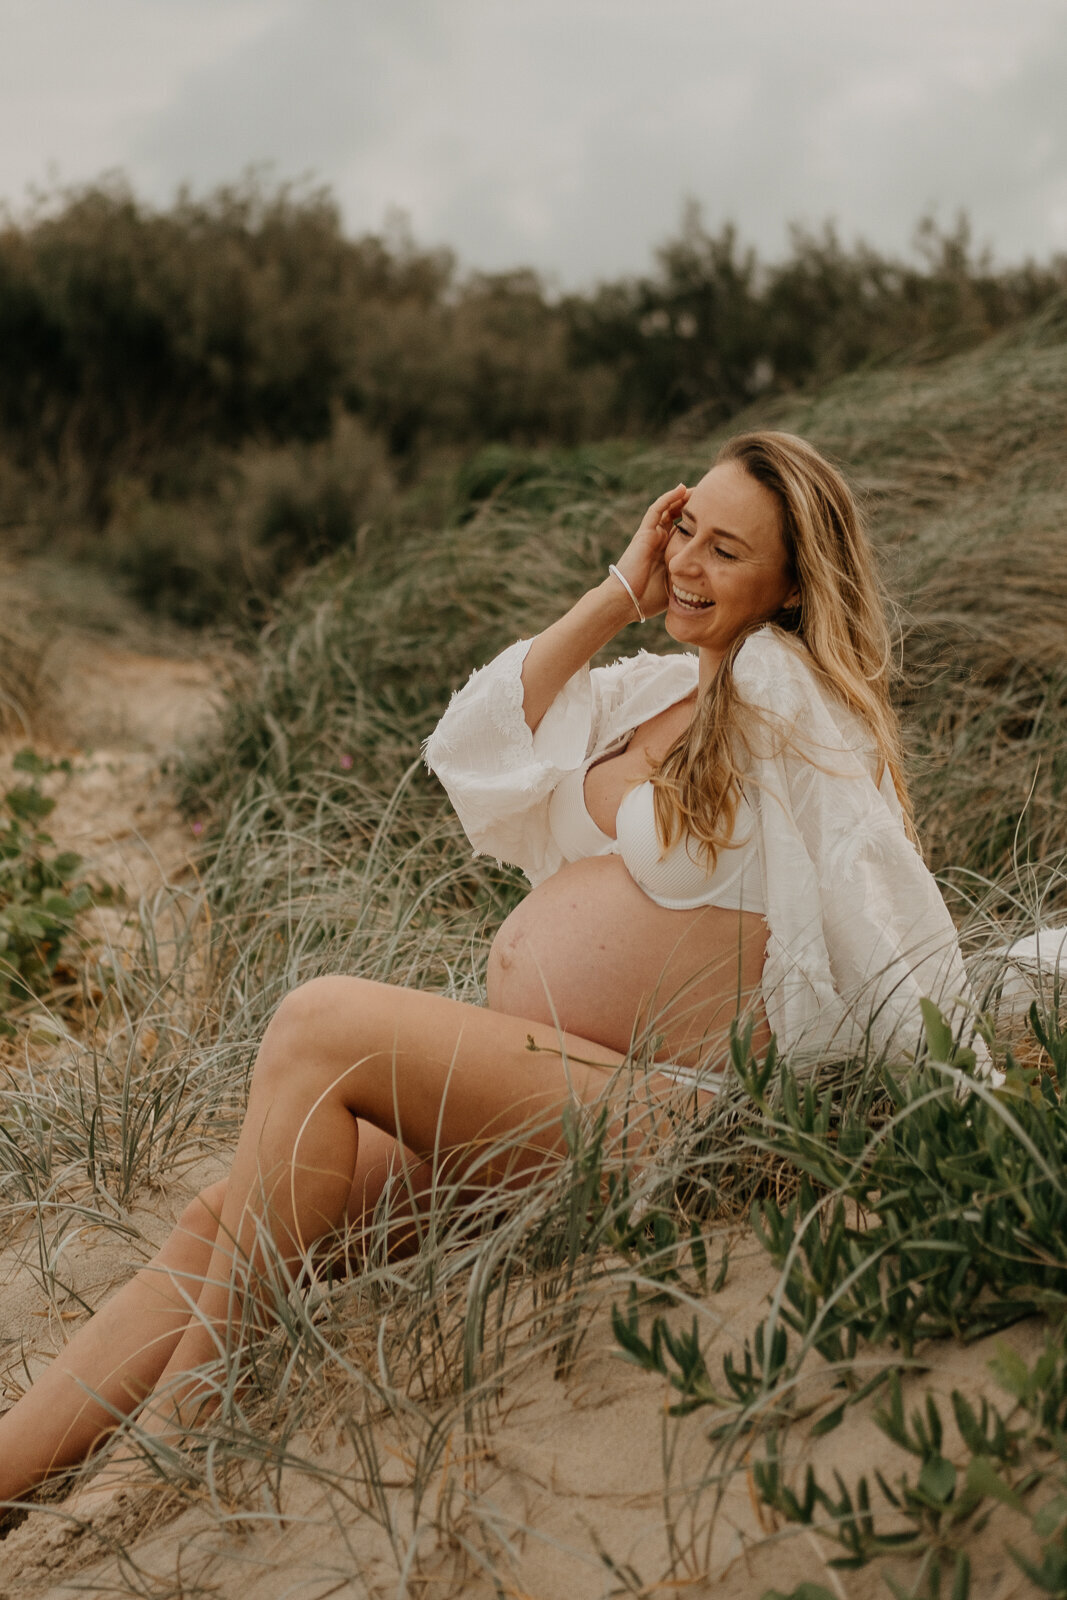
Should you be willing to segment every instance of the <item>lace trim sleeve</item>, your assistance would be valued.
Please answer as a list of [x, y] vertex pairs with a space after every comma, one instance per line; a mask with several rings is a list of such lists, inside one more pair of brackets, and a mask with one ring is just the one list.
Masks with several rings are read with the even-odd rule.
[[514, 658], [507, 664], [512, 670], [487, 676], [485, 682], [485, 711], [492, 743], [497, 746], [500, 761], [505, 768], [514, 770], [522, 767], [531, 760], [533, 753], [533, 736], [524, 716], [524, 690], [520, 670], [525, 659], [527, 641], [522, 641], [521, 654], [514, 646], [508, 654]]

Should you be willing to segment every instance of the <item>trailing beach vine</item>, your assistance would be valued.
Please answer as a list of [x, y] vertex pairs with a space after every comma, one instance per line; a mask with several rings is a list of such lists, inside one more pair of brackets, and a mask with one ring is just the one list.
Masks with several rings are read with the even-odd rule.
[[47, 993], [54, 983], [61, 964], [76, 942], [76, 918], [91, 905], [106, 903], [116, 898], [114, 888], [91, 882], [83, 875], [84, 861], [77, 852], [56, 850], [55, 841], [42, 825], [57, 803], [40, 787], [40, 780], [57, 772], [71, 774], [70, 760], [51, 761], [24, 747], [13, 757], [13, 770], [30, 780], [13, 783], [0, 798], [0, 1034], [11, 1036], [15, 1030], [10, 1013], [26, 998]]
[[[929, 1393], [920, 1409], [905, 1413], [900, 1374], [921, 1367], [924, 1342], [949, 1337], [968, 1343], [1040, 1314], [1061, 1329], [1067, 1320], [1067, 1025], [1034, 1002], [1028, 1022], [1042, 1053], [1038, 1069], [1023, 1069], [1008, 1050], [1002, 1087], [959, 1077], [959, 1052], [942, 1017], [928, 1007], [924, 1056], [907, 1075], [879, 1068], [882, 1111], [872, 1124], [806, 1084], [770, 1051], [744, 1075], [744, 1087], [758, 1115], [747, 1140], [799, 1174], [795, 1196], [783, 1204], [765, 1195], [751, 1204], [752, 1229], [781, 1274], [771, 1310], [745, 1342], [740, 1363], [727, 1351], [716, 1378], [701, 1346], [698, 1319], [680, 1330], [661, 1312], [643, 1333], [638, 1295], [612, 1310], [613, 1330], [624, 1358], [668, 1382], [675, 1417], [710, 1407], [720, 1414], [707, 1435], [716, 1449], [729, 1451], [745, 1439], [762, 1440], [764, 1453], [752, 1463], [752, 1483], [760, 1501], [784, 1522], [816, 1528], [840, 1547], [829, 1566], [855, 1569], [893, 1552], [921, 1558], [917, 1587], [893, 1593], [938, 1600], [943, 1576], [950, 1576], [952, 1600], [970, 1595], [970, 1560], [961, 1540], [970, 1526], [983, 1526], [998, 1502], [1027, 1518], [1039, 1554], [1010, 1553], [1043, 1594], [1067, 1595], [1067, 1359], [1055, 1335], [1032, 1367], [1002, 1343], [992, 1369], [1023, 1419], [1015, 1423], [983, 1399], [977, 1411], [958, 1389], [950, 1399], [966, 1462], [959, 1466], [946, 1456], [940, 1407]], [[817, 1439], [841, 1425], [848, 1409], [880, 1389], [887, 1395], [872, 1417], [884, 1437], [919, 1461], [917, 1473], [885, 1474], [862, 1475], [851, 1484], [835, 1469], [832, 1487], [808, 1464], [798, 1486], [787, 1464], [790, 1426], [812, 1410], [803, 1389], [811, 1352], [821, 1359], [825, 1394], [807, 1436]], [[804, 1584], [790, 1600], [816, 1600], [815, 1588]]]

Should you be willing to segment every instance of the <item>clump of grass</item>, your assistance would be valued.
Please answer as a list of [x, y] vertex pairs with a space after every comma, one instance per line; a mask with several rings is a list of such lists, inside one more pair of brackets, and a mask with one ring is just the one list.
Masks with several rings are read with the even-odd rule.
[[263, 619], [271, 598], [294, 571], [306, 568], [340, 547], [359, 549], [369, 520], [387, 520], [397, 486], [382, 443], [370, 436], [357, 418], [339, 415], [325, 440], [268, 448], [259, 444], [217, 457], [208, 482], [184, 484], [183, 491], [161, 499], [149, 483], [129, 483], [103, 534], [93, 544], [93, 558], [122, 581], [128, 593], [143, 607], [189, 626]]
[[[884, 1101], [875, 1119], [780, 1068], [779, 1097], [769, 1098], [774, 1062], [755, 1063], [741, 1073], [760, 1120], [747, 1130], [753, 1146], [774, 1152], [801, 1180], [788, 1204], [767, 1196], [753, 1203], [753, 1226], [781, 1275], [768, 1313], [744, 1345], [743, 1362], [727, 1351], [716, 1374], [704, 1351], [699, 1313], [681, 1330], [660, 1312], [643, 1328], [635, 1295], [612, 1312], [616, 1336], [627, 1359], [669, 1384], [674, 1416], [715, 1415], [708, 1434], [715, 1468], [762, 1443], [753, 1471], [754, 1492], [782, 1524], [817, 1528], [836, 1548], [831, 1569], [858, 1569], [893, 1556], [910, 1558], [912, 1594], [938, 1596], [945, 1571], [959, 1600], [972, 1594], [967, 1541], [1000, 1505], [1016, 1513], [1014, 1540], [1028, 1539], [1032, 1553], [1009, 1546], [1013, 1558], [1043, 1594], [1063, 1592], [1062, 1537], [1067, 1490], [1062, 1425], [1066, 1396], [1060, 1337], [1067, 1310], [1067, 1257], [1063, 1251], [1064, 1159], [1067, 1142], [1067, 1033], [1058, 1014], [1034, 1003], [1029, 1022], [1041, 1050], [1037, 1071], [1019, 1070], [1010, 1046], [1005, 1053], [1006, 1084], [997, 1092], [959, 1076], [951, 1032], [929, 1006], [925, 1060], [905, 1078], [883, 1066], [874, 1074]], [[1026, 1317], [1049, 1318], [1048, 1346], [1031, 1370], [1009, 1347], [996, 1346], [995, 1375], [1024, 1415], [1021, 1425], [982, 1398], [980, 1410], [957, 1389], [951, 1395], [960, 1446], [951, 1460], [938, 1405], [928, 1393], [922, 1408], [905, 1413], [900, 1375], [923, 1367], [933, 1339], [980, 1340]], [[880, 1469], [847, 1483], [837, 1471], [832, 1484], [809, 1463], [801, 1473], [793, 1433], [803, 1423], [811, 1441], [832, 1433], [876, 1391], [882, 1398], [872, 1417], [880, 1431], [919, 1465], [890, 1482]]]

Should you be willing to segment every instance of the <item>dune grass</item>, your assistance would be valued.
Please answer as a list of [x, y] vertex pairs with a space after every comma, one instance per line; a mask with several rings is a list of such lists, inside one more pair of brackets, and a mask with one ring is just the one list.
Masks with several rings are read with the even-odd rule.
[[[773, 425], [802, 433], [847, 466], [865, 496], [889, 591], [900, 606], [902, 644], [900, 699], [906, 718], [920, 825], [932, 866], [994, 878], [1026, 861], [1056, 857], [1067, 823], [1067, 635], [1061, 615], [1067, 568], [1062, 519], [1067, 472], [1060, 443], [1067, 427], [1067, 323], [1050, 318], [928, 371], [878, 372], [844, 379], [820, 395], [745, 413], [736, 426]], [[296, 587], [259, 643], [247, 679], [233, 696], [217, 745], [187, 771], [188, 792], [223, 823], [236, 807], [280, 821], [336, 798], [344, 809], [367, 785], [379, 798], [390, 793], [454, 687], [512, 638], [542, 628], [617, 555], [652, 493], [681, 477], [693, 482], [714, 455], [717, 439], [679, 439], [671, 445], [622, 455], [615, 446], [545, 454], [539, 475], [527, 454], [487, 497], [469, 498], [473, 473], [459, 480], [450, 516], [421, 523], [417, 498], [409, 526], [399, 520], [318, 568]], [[610, 650], [674, 648], [658, 626], [628, 629]], [[436, 791], [415, 774], [406, 801], [413, 811]]]
[[[1067, 630], [1063, 630], [1067, 345], [1062, 324], [1049, 317], [1020, 334], [924, 371], [876, 372], [740, 420], [799, 430], [846, 462], [863, 488], [903, 627], [901, 681], [921, 830], [959, 918], [1007, 1088], [961, 1099], [956, 1049], [931, 1017], [917, 1063], [755, 1061], [739, 1037], [731, 1086], [698, 1120], [680, 1105], [675, 1138], [641, 1171], [608, 1143], [603, 1120], [573, 1120], [567, 1160], [524, 1189], [471, 1201], [442, 1179], [413, 1257], [388, 1258], [389, 1203], [349, 1248], [362, 1270], [348, 1279], [326, 1260], [273, 1269], [273, 1331], [248, 1334], [241, 1362], [217, 1369], [219, 1408], [181, 1458], [145, 1447], [145, 1474], [162, 1509], [191, 1508], [174, 1537], [185, 1592], [197, 1593], [196, 1539], [217, 1534], [211, 1580], [240, 1581], [291, 1546], [300, 1571], [366, 1593], [525, 1593], [530, 1562], [569, 1561], [573, 1594], [599, 1596], [711, 1581], [738, 1494], [756, 1512], [749, 1550], [817, 1533], [824, 1543], [805, 1600], [840, 1594], [834, 1559], [872, 1573], [917, 1598], [973, 1593], [966, 1544], [995, 1509], [991, 1538], [1017, 1546], [1040, 1593], [1063, 1594], [1063, 1362], [1000, 1358], [1004, 1405], [970, 1423], [953, 1400], [952, 1444], [923, 1402], [923, 1368], [935, 1341], [985, 1339], [1027, 1316], [1059, 1329], [1067, 1287], [1063, 1242], [1065, 1048], [1058, 994], [1046, 990], [1028, 1024], [995, 1009], [1008, 940], [1061, 913], [1067, 896]], [[546, 623], [617, 555], [644, 504], [664, 484], [699, 474], [716, 445], [680, 435], [657, 450], [554, 452], [495, 474], [488, 493], [473, 468], [453, 485], [450, 513], [366, 537], [302, 579], [286, 597], [232, 690], [215, 743], [185, 763], [183, 789], [210, 842], [199, 885], [140, 908], [135, 939], [109, 960], [80, 1023], [42, 1016], [9, 1053], [0, 1092], [0, 1226], [33, 1267], [55, 1312], [75, 1305], [65, 1268], [73, 1237], [88, 1222], [137, 1258], [149, 1249], [132, 1203], [152, 1186], [173, 1184], [232, 1139], [254, 1043], [282, 992], [319, 972], [348, 971], [480, 1000], [489, 935], [520, 892], [514, 873], [476, 860], [415, 754], [454, 686], [503, 644]], [[603, 1342], [612, 1313], [618, 1351], [648, 1370], [659, 1418], [641, 1445], [662, 1484], [662, 1505], [639, 1557], [615, 1524], [587, 1538], [536, 1528], [493, 1466], [524, 1384], [567, 1377]], [[864, 1484], [836, 1478], [817, 1442], [872, 1416], [904, 1465]], [[150, 1594], [158, 1576], [134, 1539], [85, 1541], [71, 1562], [109, 1558], [108, 1592]], [[737, 1279], [736, 1257], [764, 1253], [773, 1289], [756, 1322], [724, 1333], [719, 1310]], [[655, 627], [629, 630], [617, 649], [664, 645]], [[254, 1530], [262, 1558], [236, 1537]], [[9, 1359], [9, 1391], [26, 1378]]]
[[46, 621], [39, 615], [40, 607], [34, 606], [31, 597], [6, 564], [0, 562], [0, 587], [3, 593], [3, 602], [0, 606], [0, 738], [31, 736], [41, 696], [44, 664], [48, 640]]

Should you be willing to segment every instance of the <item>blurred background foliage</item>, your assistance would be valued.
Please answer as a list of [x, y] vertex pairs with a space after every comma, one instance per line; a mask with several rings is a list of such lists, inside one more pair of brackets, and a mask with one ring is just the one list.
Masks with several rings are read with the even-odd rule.
[[[603, 574], [658, 486], [700, 476], [725, 435], [743, 426], [774, 426], [801, 434], [846, 466], [864, 504], [899, 627], [898, 688], [921, 836], [932, 868], [951, 872], [962, 900], [1000, 914], [1034, 912], [1034, 896], [1063, 903], [1063, 874], [1052, 869], [1067, 850], [1067, 539], [1067, 317], [1054, 305], [1022, 325], [941, 361], [847, 374], [813, 392], [760, 400], [712, 434], [679, 429], [650, 445], [611, 441], [574, 447], [485, 446], [449, 475], [407, 491], [403, 530], [384, 522], [295, 578], [243, 659], [216, 734], [185, 767], [186, 798], [194, 812], [213, 819], [209, 837], [226, 840], [216, 882], [241, 880], [232, 840], [279, 838], [288, 852], [308, 828], [326, 828], [338, 860], [361, 855], [402, 785], [404, 805], [390, 822], [394, 850], [424, 862], [435, 855], [427, 840], [440, 837], [446, 858], [470, 864], [453, 881], [459, 910], [488, 885], [500, 896], [500, 874], [473, 862], [435, 782], [419, 770], [417, 752], [455, 687], [515, 636], [535, 634]], [[675, 648], [658, 623], [626, 629], [605, 655]]]
[[144, 603], [193, 624], [265, 610], [281, 579], [382, 525], [400, 526], [417, 507], [453, 508], [457, 466], [472, 505], [523, 473], [522, 452], [576, 448], [606, 439], [649, 440], [671, 427], [698, 438], [746, 406], [796, 392], [873, 363], [928, 361], [967, 348], [1063, 299], [1067, 259], [1000, 269], [973, 245], [965, 218], [946, 231], [928, 218], [918, 224], [913, 261], [893, 261], [834, 232], [794, 230], [786, 258], [764, 264], [730, 226], [709, 234], [695, 206], [656, 254], [650, 274], [559, 295], [534, 272], [463, 273], [448, 250], [420, 248], [399, 219], [380, 234], [348, 239], [326, 190], [270, 185], [255, 176], [201, 198], [183, 193], [168, 210], [149, 208], [118, 178], [42, 197], [35, 212], [0, 224], [0, 523], [16, 553], [46, 547], [103, 563]]

